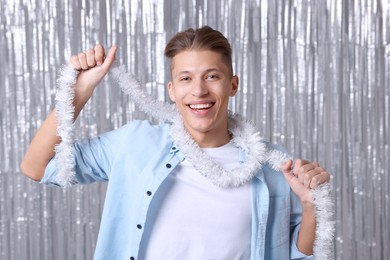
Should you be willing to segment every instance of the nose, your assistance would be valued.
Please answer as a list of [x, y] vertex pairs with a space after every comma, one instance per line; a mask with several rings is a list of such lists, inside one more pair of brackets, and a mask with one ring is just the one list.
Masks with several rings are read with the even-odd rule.
[[192, 95], [195, 97], [200, 97], [204, 96], [208, 94], [207, 83], [200, 79], [193, 82], [194, 83], [192, 87]]

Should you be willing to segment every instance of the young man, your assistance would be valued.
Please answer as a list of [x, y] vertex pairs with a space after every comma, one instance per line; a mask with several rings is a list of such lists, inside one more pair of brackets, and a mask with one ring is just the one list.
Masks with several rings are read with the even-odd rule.
[[[233, 118], [228, 112], [228, 100], [236, 94], [238, 87], [238, 77], [233, 75], [230, 44], [221, 33], [206, 26], [196, 30], [190, 29], [175, 35], [166, 46], [165, 53], [171, 64], [171, 80], [168, 84], [169, 94], [181, 116], [181, 121], [170, 124], [153, 125], [147, 121], [137, 121], [92, 139], [76, 142], [74, 146], [75, 183], [90, 183], [96, 181], [108, 181], [106, 200], [94, 259], [294, 259], [309, 258], [313, 251], [316, 223], [311, 189], [329, 181], [330, 176], [318, 163], [301, 160], [289, 161], [280, 166], [280, 171], [276, 171], [265, 159], [267, 152], [280, 152], [280, 148], [260, 140], [249, 125]], [[56, 113], [52, 112], [34, 137], [21, 165], [22, 171], [30, 178], [51, 185], [57, 185], [53, 147], [60, 141], [56, 133]], [[74, 104], [76, 117], [93, 93], [94, 89], [107, 73], [115, 58], [116, 46], [112, 47], [107, 54], [101, 44], [70, 58], [70, 64], [80, 72], [76, 82]]]

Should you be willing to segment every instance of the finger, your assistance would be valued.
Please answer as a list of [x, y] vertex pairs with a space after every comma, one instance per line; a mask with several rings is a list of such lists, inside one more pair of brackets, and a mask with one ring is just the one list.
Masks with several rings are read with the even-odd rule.
[[70, 60], [69, 61], [70, 65], [74, 68], [73, 69], [77, 70], [81, 70], [81, 66], [79, 61], [78, 56], [71, 56]]
[[308, 161], [299, 159], [295, 161], [294, 165], [293, 174], [297, 176], [299, 180], [302, 184], [304, 183], [304, 179], [305, 173], [319, 166], [318, 163], [312, 163]]
[[314, 189], [315, 188], [321, 185], [329, 182], [331, 177], [330, 174], [325, 171], [324, 171], [319, 174], [313, 177], [310, 184], [310, 188]]
[[96, 63], [99, 67], [103, 62], [104, 56], [105, 51], [102, 45], [101, 44], [97, 44], [95, 47], [94, 51], [95, 53], [95, 57]]
[[84, 53], [79, 53], [78, 55], [78, 59], [80, 63], [81, 67], [81, 69], [86, 70], [89, 68], [87, 62], [86, 54]]
[[94, 49], [88, 49], [86, 52], [86, 54], [87, 64], [89, 68], [94, 67], [96, 64], [95, 58], [95, 54]]
[[321, 167], [316, 167], [312, 169], [303, 174], [303, 178], [304, 182], [303, 183], [305, 187], [309, 188], [311, 185], [312, 180], [313, 182], [317, 181], [316, 176], [317, 175], [324, 171]]
[[298, 178], [302, 184], [304, 184], [306, 180], [306, 178], [310, 177], [310, 174], [307, 174], [311, 171], [317, 168], [318, 166], [318, 164], [314, 163], [309, 163], [300, 167], [298, 171]]
[[112, 64], [115, 60], [115, 55], [118, 47], [115, 45], [113, 45], [107, 54], [106, 58], [105, 58], [102, 66], [108, 71], [108, 70]]

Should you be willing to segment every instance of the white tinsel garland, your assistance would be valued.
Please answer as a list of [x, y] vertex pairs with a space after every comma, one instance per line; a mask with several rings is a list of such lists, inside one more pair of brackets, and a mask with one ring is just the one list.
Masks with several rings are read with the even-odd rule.
[[72, 183], [74, 176], [73, 146], [74, 140], [74, 108], [73, 104], [74, 96], [74, 87], [78, 73], [78, 72], [69, 66], [63, 66], [60, 70], [60, 75], [57, 81], [56, 104], [55, 110], [58, 124], [57, 129], [57, 133], [61, 140], [61, 141], [55, 148], [55, 159], [57, 170], [57, 177], [58, 184], [65, 187], [70, 185]]
[[[73, 148], [74, 138], [74, 124], [73, 120], [74, 110], [73, 102], [74, 96], [74, 86], [78, 72], [68, 66], [64, 66], [61, 70], [60, 76], [57, 82], [58, 87], [56, 98], [56, 106], [58, 125], [58, 134], [62, 141], [55, 149], [56, 155], [55, 154], [58, 176], [58, 181], [61, 186], [68, 186], [73, 182], [74, 174]], [[175, 131], [171, 131], [172, 138], [176, 141], [180, 148], [185, 150], [188, 148], [187, 152], [200, 150], [189, 135], [182, 131], [183, 125], [179, 122], [180, 118], [174, 106], [154, 99], [148, 94], [142, 86], [122, 65], [111, 69], [111, 73], [124, 93], [128, 94], [133, 101], [145, 112], [158, 119], [165, 121], [173, 122], [173, 128], [177, 128], [182, 136], [175, 136]], [[316, 237], [314, 245], [314, 258], [318, 260], [324, 260], [333, 259], [333, 241], [335, 225], [333, 218], [334, 212], [334, 204], [331, 197], [330, 184], [323, 184], [313, 190], [313, 198], [316, 210], [316, 219], [317, 223], [316, 232]], [[233, 140], [237, 146], [241, 147], [249, 156], [250, 163], [248, 167], [252, 170], [261, 167], [260, 163], [267, 163], [275, 170], [280, 171], [279, 165], [284, 162], [292, 158], [290, 155], [277, 151], [266, 151], [265, 147], [261, 146], [257, 149], [253, 150], [254, 144], [261, 144], [261, 138], [253, 130], [253, 126], [246, 124], [244, 128], [240, 128], [241, 132], [234, 129], [239, 129], [233, 124], [243, 124], [244, 122], [239, 117], [229, 121], [229, 128], [233, 135], [238, 137]], [[253, 176], [249, 174], [232, 181], [232, 185], [227, 185], [230, 181], [219, 183], [212, 180], [214, 184], [224, 187], [237, 186], [247, 181]], [[213, 169], [218, 170], [220, 175], [226, 175], [222, 168], [206, 158], [205, 163]], [[203, 158], [204, 154], [199, 153], [191, 159], [196, 160], [196, 157]], [[233, 174], [239, 174], [238, 170]]]
[[133, 102], [146, 113], [157, 119], [170, 122], [177, 116], [177, 112], [174, 105], [170, 105], [164, 102], [155, 99], [150, 96], [132, 74], [127, 73], [125, 66], [121, 65], [115, 67], [110, 70], [111, 74], [123, 92], [128, 95]]
[[330, 260], [334, 259], [334, 255], [333, 251], [334, 247], [334, 242], [333, 242], [335, 230], [334, 211], [334, 203], [332, 199], [331, 192], [331, 188], [330, 183], [326, 183], [312, 190], [313, 195], [313, 199], [316, 211], [316, 238], [314, 242], [314, 253], [315, 259], [321, 260], [323, 259]]
[[258, 132], [256, 132], [253, 126], [237, 115], [229, 115], [228, 121], [229, 123], [229, 130], [233, 137], [232, 142], [238, 147], [244, 151], [246, 155], [246, 159], [244, 163], [237, 168], [230, 171], [225, 171], [223, 167], [210, 158], [199, 146], [187, 132], [179, 115], [173, 122], [170, 133], [173, 141], [180, 149], [186, 158], [188, 158], [199, 173], [210, 180], [215, 186], [226, 188], [233, 187], [237, 187], [251, 180], [261, 167], [267, 154], [265, 145]]

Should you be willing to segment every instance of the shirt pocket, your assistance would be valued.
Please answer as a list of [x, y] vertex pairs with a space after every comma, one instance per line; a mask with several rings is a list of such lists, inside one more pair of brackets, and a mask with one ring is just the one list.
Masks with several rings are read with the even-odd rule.
[[269, 212], [267, 228], [267, 231], [270, 236], [268, 236], [269, 242], [271, 247], [277, 247], [283, 244], [288, 243], [289, 239], [290, 213], [289, 197], [270, 197]]

